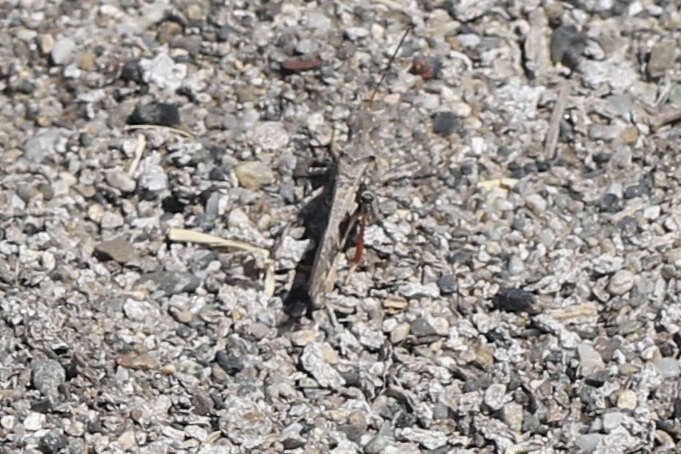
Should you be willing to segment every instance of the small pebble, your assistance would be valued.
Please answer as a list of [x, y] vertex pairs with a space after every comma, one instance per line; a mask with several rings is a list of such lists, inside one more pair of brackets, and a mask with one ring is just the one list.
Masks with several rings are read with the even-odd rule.
[[231, 353], [224, 351], [218, 351], [216, 354], [215, 359], [219, 366], [226, 372], [230, 375], [234, 375], [244, 369], [245, 366], [242, 360], [237, 356]]
[[493, 298], [493, 302], [498, 309], [510, 312], [526, 312], [532, 314], [537, 312], [533, 295], [521, 289], [515, 288], [501, 288], [497, 294]]
[[110, 212], [106, 211], [108, 212], [104, 212], [100, 220], [100, 225], [102, 229], [116, 229], [120, 227], [124, 224], [124, 220], [122, 216], [118, 213]]
[[51, 53], [55, 43], [54, 37], [50, 34], [44, 34], [40, 35], [38, 44], [41, 52], [44, 56]]
[[447, 111], [434, 114], [433, 119], [433, 132], [438, 135], [445, 137], [449, 136], [453, 133], [460, 128], [460, 123], [453, 113]]
[[43, 414], [34, 412], [30, 412], [24, 420], [23, 425], [26, 430], [32, 431], [36, 431], [41, 429], [46, 421], [46, 416]]
[[99, 243], [95, 246], [95, 252], [101, 255], [105, 260], [112, 259], [120, 263], [126, 263], [136, 258], [137, 254], [136, 250], [132, 244], [120, 237]]
[[630, 291], [633, 286], [634, 282], [634, 274], [627, 270], [619, 270], [612, 276], [608, 285], [608, 292], [613, 295], [617, 296], [625, 294]]
[[662, 40], [654, 45], [650, 53], [647, 69], [648, 75], [653, 79], [663, 76], [667, 70], [673, 66], [675, 60], [677, 45], [675, 41], [671, 40]]
[[586, 40], [581, 35], [573, 24], [563, 25], [555, 29], [551, 37], [550, 47], [551, 59], [554, 63], [561, 63], [565, 66], [571, 69], [575, 69], [586, 46]]
[[299, 330], [291, 334], [291, 342], [297, 346], [302, 347], [312, 342], [318, 341], [320, 338], [320, 333], [315, 330]]
[[45, 454], [57, 454], [61, 452], [68, 444], [68, 440], [66, 436], [58, 432], [51, 431], [41, 437], [39, 443], [40, 451]]
[[632, 390], [629, 389], [622, 391], [619, 395], [617, 399], [617, 407], [624, 409], [632, 409], [636, 408], [637, 404], [637, 398], [636, 393]]
[[655, 362], [655, 366], [662, 376], [663, 378], [668, 379], [678, 378], [681, 373], [681, 367], [678, 359], [672, 358], [661, 358]]
[[57, 399], [59, 392], [59, 386], [65, 382], [66, 377], [66, 373], [63, 367], [58, 361], [51, 359], [41, 359], [32, 364], [32, 373], [31, 378], [33, 386], [41, 392], [43, 396], [53, 400]]
[[510, 429], [518, 433], [522, 431], [523, 423], [523, 406], [515, 402], [511, 402], [504, 405], [503, 410], [503, 419]]
[[256, 139], [264, 150], [280, 150], [287, 146], [289, 140], [289, 136], [281, 122], [269, 121], [259, 122], [256, 126], [253, 133]]
[[409, 334], [411, 329], [410, 324], [406, 323], [401, 323], [391, 330], [390, 335], [390, 339], [391, 343], [396, 344], [406, 339]]
[[52, 62], [56, 65], [61, 65], [69, 63], [73, 60], [76, 49], [76, 43], [72, 39], [68, 38], [60, 38], [55, 42], [53, 47], [51, 50], [51, 58]]
[[119, 189], [124, 192], [133, 192], [136, 187], [136, 181], [131, 177], [127, 173], [120, 170], [114, 170], [106, 174], [106, 180], [108, 184], [115, 188]]
[[13, 429], [16, 423], [16, 417], [13, 415], [4, 415], [0, 417], [0, 426], [2, 426], [5, 430], [10, 431]]
[[136, 448], [137, 444], [135, 436], [135, 432], [132, 430], [127, 430], [122, 433], [116, 440], [116, 442], [119, 448], [125, 451], [131, 450]]
[[457, 284], [456, 277], [451, 274], [445, 274], [440, 277], [438, 281], [439, 290], [442, 295], [449, 295], [455, 293], [457, 290]]
[[506, 386], [502, 384], [491, 384], [485, 391], [484, 398], [484, 402], [488, 407], [494, 411], [500, 410], [504, 405], [507, 400], [506, 395]]
[[578, 345], [577, 349], [583, 376], [588, 376], [603, 369], [605, 366], [600, 354], [589, 344], [583, 342]]
[[248, 189], [256, 190], [264, 186], [274, 183], [275, 179], [274, 173], [272, 171], [268, 166], [261, 162], [255, 161], [251, 161], [238, 164], [235, 169], [236, 176], [241, 186]]
[[173, 127], [181, 124], [179, 111], [177, 105], [158, 102], [153, 102], [148, 104], [138, 105], [128, 119], [128, 123], [132, 125], [156, 125]]
[[147, 305], [143, 302], [132, 299], [127, 299], [123, 306], [123, 310], [127, 318], [134, 321], [140, 321], [144, 319], [148, 313], [148, 309]]

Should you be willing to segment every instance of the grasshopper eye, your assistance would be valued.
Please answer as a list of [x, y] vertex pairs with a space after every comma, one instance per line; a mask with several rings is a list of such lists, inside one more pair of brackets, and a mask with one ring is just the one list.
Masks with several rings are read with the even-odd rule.
[[373, 203], [374, 199], [374, 197], [373, 193], [367, 190], [366, 191], [362, 191], [359, 197], [359, 201], [361, 205], [365, 206], [369, 206]]

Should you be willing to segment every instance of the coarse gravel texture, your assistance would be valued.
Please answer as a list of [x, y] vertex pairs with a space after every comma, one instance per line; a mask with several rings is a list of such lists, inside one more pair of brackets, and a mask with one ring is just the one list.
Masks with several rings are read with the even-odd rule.
[[[10, 0], [0, 6], [0, 453], [427, 453], [673, 452], [681, 439], [681, 240], [681, 158], [679, 143], [681, 13], [677, 2], [645, 0], [519, 1], [188, 1], [178, 2]], [[309, 213], [328, 176], [319, 167], [338, 145], [340, 159], [352, 159], [347, 123], [373, 88], [377, 148], [367, 181], [376, 205], [365, 233], [366, 250], [360, 266], [348, 277], [352, 246], [341, 257], [334, 290], [325, 298], [341, 325], [334, 327], [325, 309], [290, 318], [291, 289], [304, 278], [315, 246], [312, 231], [325, 211]], [[189, 231], [242, 242], [235, 247], [218, 247], [174, 236]], [[559, 123], [550, 121], [562, 86], [569, 91]], [[551, 125], [559, 132], [557, 147], [545, 146]], [[392, 63], [390, 57], [409, 25], [414, 25]]]

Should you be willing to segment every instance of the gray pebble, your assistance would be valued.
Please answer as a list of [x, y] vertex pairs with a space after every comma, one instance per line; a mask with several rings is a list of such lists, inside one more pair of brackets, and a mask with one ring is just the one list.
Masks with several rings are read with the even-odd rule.
[[643, 214], [644, 218], [648, 220], [649, 221], [654, 221], [659, 218], [659, 217], [661, 213], [661, 207], [658, 205], [654, 205], [645, 208]]
[[538, 216], [542, 214], [546, 211], [546, 201], [541, 195], [534, 193], [536, 194], [531, 194], [525, 197], [525, 202], [530, 210], [531, 211]]
[[345, 384], [345, 379], [327, 362], [328, 354], [324, 351], [332, 349], [328, 344], [324, 344], [313, 342], [306, 345], [300, 357], [300, 361], [303, 368], [312, 375], [321, 387], [328, 387], [333, 389], [337, 389]]
[[518, 256], [514, 255], [509, 258], [508, 267], [508, 272], [513, 275], [517, 275], [523, 273], [525, 270], [525, 266], [523, 261]]
[[586, 433], [588, 434], [583, 434], [577, 437], [576, 442], [576, 446], [583, 452], [588, 453], [595, 452], [594, 450], [596, 449], [600, 442], [604, 437], [604, 435], [599, 433]]
[[123, 305], [123, 311], [127, 318], [131, 320], [137, 321], [141, 321], [147, 316], [148, 308], [144, 302], [132, 299], [128, 299]]
[[319, 47], [316, 41], [309, 39], [301, 39], [296, 45], [296, 52], [302, 55], [309, 55], [318, 52]]
[[355, 41], [359, 39], [363, 38], [369, 35], [369, 31], [365, 28], [361, 27], [347, 27], [345, 30], [345, 34], [347, 38], [351, 41]]
[[156, 285], [158, 289], [164, 292], [168, 295], [176, 294], [186, 292], [192, 292], [200, 285], [200, 280], [195, 276], [189, 273], [170, 271], [160, 271], [156, 272], [150, 273], [144, 275], [137, 281], [135, 285], [139, 285], [147, 281], [153, 281]]
[[238, 164], [235, 169], [236, 176], [241, 186], [248, 189], [258, 189], [264, 186], [274, 183], [275, 177], [270, 167], [259, 161], [250, 161]]
[[58, 361], [50, 359], [43, 359], [34, 361], [32, 368], [32, 384], [37, 389], [47, 398], [53, 400], [59, 395], [58, 387], [64, 383], [66, 375], [64, 369]]
[[608, 125], [600, 124], [592, 124], [589, 128], [589, 137], [594, 140], [601, 140], [607, 142], [612, 141], [619, 137], [623, 130], [625, 126], [617, 124]]
[[448, 335], [449, 325], [445, 318], [437, 318], [429, 316], [424, 317], [421, 317], [415, 320], [411, 324], [411, 333], [418, 337], [425, 337], [437, 335], [442, 336]]
[[101, 228], [106, 229], [115, 229], [122, 226], [124, 224], [124, 220], [122, 216], [118, 213], [110, 212], [106, 212], [101, 216], [100, 224]]
[[655, 44], [651, 50], [647, 68], [648, 75], [652, 78], [657, 78], [663, 76], [667, 70], [673, 67], [675, 61], [677, 45], [675, 41], [671, 40], [664, 40]]
[[61, 65], [69, 63], [73, 60], [76, 49], [76, 43], [72, 39], [68, 38], [60, 38], [55, 42], [53, 47], [51, 51], [51, 58], [52, 62], [56, 65]]
[[106, 241], [99, 243], [95, 246], [95, 251], [105, 259], [112, 259], [120, 263], [125, 263], [136, 258], [137, 254], [133, 244], [119, 237], [112, 240]]
[[144, 81], [150, 84], [155, 85], [162, 89], [172, 92], [176, 91], [182, 84], [187, 74], [187, 69], [186, 65], [176, 63], [171, 57], [164, 53], [159, 53], [152, 59], [140, 59], [140, 66], [144, 71], [143, 75]]
[[580, 343], [577, 348], [581, 368], [583, 376], [588, 376], [603, 369], [605, 366], [600, 354], [588, 343]]
[[494, 411], [500, 410], [504, 405], [507, 401], [506, 394], [506, 386], [502, 384], [491, 384], [485, 391], [483, 401], [488, 407]]
[[23, 422], [23, 425], [26, 430], [33, 431], [41, 430], [46, 421], [46, 416], [43, 414], [35, 412], [30, 412]]
[[515, 402], [511, 402], [504, 405], [503, 410], [503, 418], [504, 422], [508, 425], [510, 429], [518, 433], [522, 431], [523, 425], [523, 413], [524, 411], [522, 405]]
[[59, 129], [51, 128], [50, 129], [42, 130], [36, 135], [27, 141], [24, 145], [24, 157], [32, 162], [39, 163], [45, 160], [50, 155], [56, 153], [56, 146], [61, 137], [61, 133]]
[[410, 299], [413, 298], [426, 297], [435, 298], [439, 296], [439, 291], [438, 287], [436, 283], [423, 284], [412, 282], [401, 285], [398, 290], [398, 293], [403, 296]]
[[152, 165], [146, 168], [144, 173], [140, 176], [138, 181], [141, 188], [147, 191], [154, 192], [165, 190], [168, 184], [168, 178], [162, 166]]
[[265, 121], [257, 124], [253, 132], [255, 139], [264, 150], [281, 150], [289, 143], [289, 136], [281, 122], [271, 121]]
[[450, 274], [443, 274], [438, 280], [438, 284], [441, 295], [449, 295], [455, 293], [457, 290], [458, 286], [455, 275]]
[[655, 361], [655, 365], [658, 371], [659, 371], [663, 378], [668, 379], [678, 378], [681, 373], [681, 367], [678, 360], [674, 358], [663, 358]]
[[107, 183], [113, 187], [118, 189], [124, 192], [131, 192], [135, 190], [136, 186], [136, 181], [125, 172], [121, 170], [114, 170], [106, 174]]
[[401, 323], [391, 330], [390, 339], [391, 343], [396, 344], [406, 339], [410, 332], [411, 326], [407, 323]]
[[613, 295], [617, 296], [625, 294], [630, 291], [633, 286], [634, 282], [634, 277], [633, 273], [627, 270], [619, 270], [612, 276], [608, 285], [608, 292]]
[[611, 432], [622, 425], [628, 418], [621, 412], [612, 411], [603, 415], [602, 419], [603, 423], [603, 429], [607, 432]]

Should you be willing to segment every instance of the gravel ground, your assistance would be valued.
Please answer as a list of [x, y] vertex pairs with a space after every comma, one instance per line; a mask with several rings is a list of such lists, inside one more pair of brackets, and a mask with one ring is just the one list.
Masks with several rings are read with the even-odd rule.
[[[53, 453], [427, 453], [673, 452], [681, 437], [681, 301], [681, 159], [677, 150], [681, 97], [678, 47], [681, 25], [678, 2], [645, 0], [517, 1], [369, 1], [98, 2], [10, 0], [0, 5], [0, 160], [0, 355], [0, 452]], [[374, 91], [376, 157], [366, 182], [375, 195], [375, 209], [365, 233], [366, 250], [360, 266], [348, 277], [352, 245], [340, 257], [335, 289], [325, 297], [342, 327], [333, 329], [327, 310], [302, 312], [295, 290], [308, 274], [316, 232], [327, 213], [318, 205], [333, 145], [348, 159], [348, 120]], [[392, 63], [390, 57], [409, 25], [414, 26]]]

